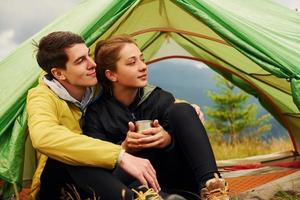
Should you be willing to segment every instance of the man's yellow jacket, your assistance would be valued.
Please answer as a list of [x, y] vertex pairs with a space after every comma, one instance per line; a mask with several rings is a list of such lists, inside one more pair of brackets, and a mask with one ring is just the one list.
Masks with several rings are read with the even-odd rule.
[[122, 149], [120, 145], [116, 145], [112, 143], [89, 137], [82, 134], [80, 123], [83, 114], [79, 107], [70, 102], [64, 100], [58, 97], [46, 84], [41, 81], [38, 86], [30, 90], [27, 97], [27, 106], [29, 131], [33, 146], [38, 151], [38, 166], [33, 178], [30, 199], [35, 199], [40, 185], [40, 177], [47, 160], [47, 156], [60, 161], [71, 165], [99, 167], [109, 169], [113, 169], [117, 162], [120, 153]]

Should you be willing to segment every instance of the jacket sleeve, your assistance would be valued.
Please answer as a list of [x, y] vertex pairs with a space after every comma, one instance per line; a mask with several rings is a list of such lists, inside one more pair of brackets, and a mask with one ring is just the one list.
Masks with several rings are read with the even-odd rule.
[[[59, 120], [59, 109], [61, 109], [55, 98], [46, 92], [37, 91], [33, 90], [28, 93], [27, 100], [28, 123], [31, 140], [34, 147], [40, 152], [52, 158], [68, 164], [75, 165], [89, 166], [102, 167], [108, 169], [114, 168], [116, 164], [121, 151], [121, 147], [112, 143], [92, 138], [82, 134], [81, 131], [77, 132], [70, 129], [63, 125]], [[74, 123], [78, 123], [75, 120]]]

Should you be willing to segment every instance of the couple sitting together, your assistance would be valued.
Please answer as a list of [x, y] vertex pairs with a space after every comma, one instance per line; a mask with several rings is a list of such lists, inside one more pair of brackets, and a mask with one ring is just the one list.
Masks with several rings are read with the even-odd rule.
[[[46, 73], [39, 81], [39, 85], [29, 91], [27, 100], [28, 122], [31, 140], [38, 153], [38, 165], [33, 179], [30, 197], [34, 199], [70, 199], [73, 193], [84, 199], [93, 197], [106, 200], [159, 199], [215, 199], [222, 200], [229, 199], [227, 183], [220, 176], [206, 131], [201, 121], [203, 115], [198, 106], [185, 103], [177, 103], [172, 94], [157, 87], [148, 85], [148, 71], [142, 53], [133, 39], [128, 36], [122, 35], [98, 42], [95, 48], [94, 59], [90, 57], [90, 50], [79, 35], [70, 32], [58, 31], [43, 37], [37, 45], [37, 61], [39, 65]], [[152, 127], [148, 129], [137, 132], [135, 122], [140, 120], [152, 120]]]

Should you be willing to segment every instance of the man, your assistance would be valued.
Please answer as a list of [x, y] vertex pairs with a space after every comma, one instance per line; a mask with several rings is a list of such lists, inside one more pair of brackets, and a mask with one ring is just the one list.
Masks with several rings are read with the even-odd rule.
[[[90, 55], [90, 51], [81, 37], [70, 32], [60, 32], [51, 33], [43, 38], [38, 45], [37, 60], [39, 65], [47, 74], [40, 79], [39, 85], [29, 91], [27, 99], [28, 123], [31, 140], [34, 147], [38, 152], [38, 166], [33, 178], [32, 189], [30, 196], [34, 200], [39, 191], [41, 175], [45, 166], [51, 170], [51, 162], [59, 161], [68, 165], [98, 167], [104, 169], [111, 170], [117, 166], [139, 180], [143, 184], [148, 185], [158, 191], [159, 187], [155, 173], [151, 164], [148, 160], [132, 156], [122, 150], [121, 146], [89, 137], [83, 135], [80, 125], [81, 120], [87, 105], [91, 102], [95, 93], [97, 82], [95, 69], [96, 65]], [[57, 177], [61, 181], [70, 180], [69, 173], [62, 173], [62, 177]], [[47, 183], [47, 188], [51, 188], [51, 182]]]

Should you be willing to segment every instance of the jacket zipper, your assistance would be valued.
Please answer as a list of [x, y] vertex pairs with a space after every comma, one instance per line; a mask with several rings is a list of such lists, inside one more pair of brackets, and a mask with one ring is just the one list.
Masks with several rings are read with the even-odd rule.
[[131, 115], [134, 123], [136, 121], [136, 117], [135, 117], [134, 113], [131, 112]]

